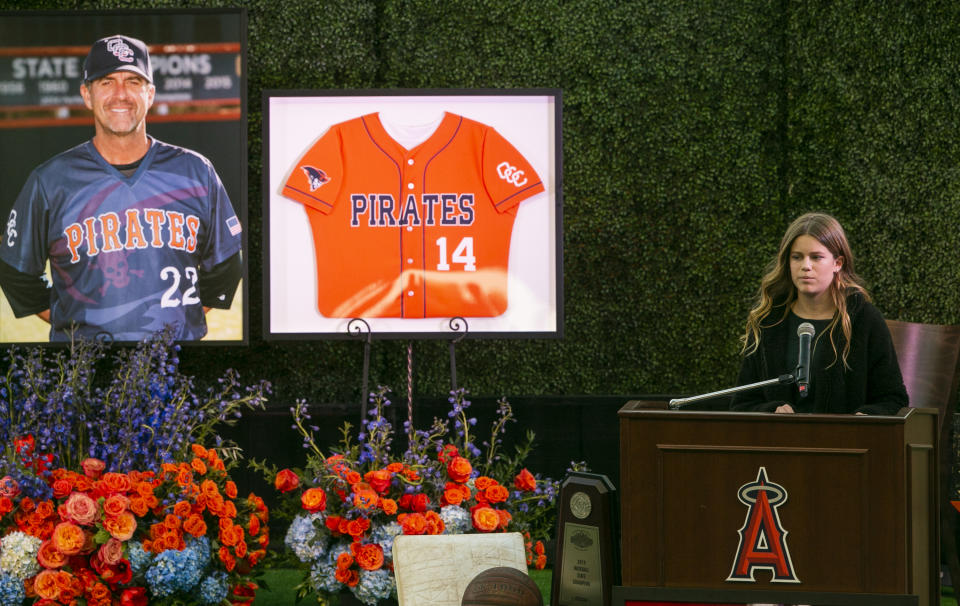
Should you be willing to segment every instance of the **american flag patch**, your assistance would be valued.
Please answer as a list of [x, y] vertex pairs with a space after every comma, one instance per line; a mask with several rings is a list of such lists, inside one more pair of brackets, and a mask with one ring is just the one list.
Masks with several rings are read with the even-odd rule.
[[239, 221], [235, 215], [226, 220], [226, 224], [229, 230], [230, 234], [235, 236], [242, 232], [242, 228]]

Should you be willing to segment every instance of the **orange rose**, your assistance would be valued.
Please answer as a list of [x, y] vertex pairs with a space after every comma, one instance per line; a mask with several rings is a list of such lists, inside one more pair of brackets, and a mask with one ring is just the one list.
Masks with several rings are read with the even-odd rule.
[[356, 484], [362, 480], [362, 476], [358, 472], [354, 471], [349, 471], [346, 475], [346, 480], [348, 484]]
[[191, 450], [196, 457], [207, 457], [208, 453], [207, 449], [199, 444], [195, 443], [191, 445]]
[[62, 553], [57, 549], [52, 540], [48, 539], [42, 543], [38, 552], [37, 557], [38, 562], [45, 568], [52, 569], [58, 568], [66, 564], [68, 560], [68, 556]]
[[347, 525], [347, 533], [353, 537], [358, 538], [362, 536], [370, 527], [370, 523], [368, 519], [362, 517], [352, 520], [350, 520]]
[[194, 537], [200, 537], [206, 534], [207, 530], [207, 526], [201, 515], [192, 514], [183, 522], [183, 530]]
[[500, 518], [500, 522], [498, 527], [502, 530], [506, 530], [509, 524], [512, 519], [512, 515], [508, 511], [504, 510], [495, 510]]
[[131, 489], [131, 483], [129, 477], [125, 474], [111, 472], [103, 475], [102, 479], [105, 485], [111, 493], [125, 493]]
[[173, 514], [179, 517], [185, 519], [192, 513], [192, 507], [190, 503], [186, 501], [178, 501], [174, 506], [173, 510]]
[[103, 524], [105, 530], [112, 536], [121, 541], [127, 541], [132, 537], [137, 527], [137, 523], [135, 517], [129, 512], [125, 512], [117, 516], [106, 517]]
[[224, 491], [227, 497], [231, 499], [235, 499], [238, 493], [236, 484], [233, 481], [229, 480], [225, 483]]
[[210, 498], [222, 498], [222, 495], [220, 494], [219, 489], [215, 482], [211, 480], [205, 480], [201, 483], [200, 487], [202, 494]]
[[459, 487], [448, 488], [444, 489], [441, 505], [459, 505], [463, 500], [463, 494], [459, 489]]
[[376, 492], [369, 488], [360, 488], [354, 492], [353, 500], [354, 506], [365, 510], [369, 510], [376, 507], [379, 498]]
[[476, 508], [473, 512], [472, 517], [473, 528], [481, 532], [491, 532], [497, 529], [500, 523], [500, 517], [493, 508], [484, 506]]
[[254, 536], [258, 534], [260, 529], [261, 525], [259, 518], [255, 515], [251, 515], [248, 522], [247, 529], [249, 534]]
[[364, 476], [364, 480], [379, 494], [385, 494], [390, 488], [392, 478], [392, 474], [388, 471], [384, 469], [367, 472]]
[[86, 535], [80, 527], [70, 522], [62, 522], [54, 528], [52, 539], [55, 548], [61, 553], [68, 556], [80, 553], [86, 544]]
[[191, 467], [197, 474], [202, 475], [206, 474], [207, 468], [205, 461], [199, 458], [195, 458], [190, 462]]
[[321, 488], [313, 487], [305, 491], [301, 497], [301, 502], [304, 509], [312, 513], [326, 510], [327, 495]]
[[497, 484], [497, 481], [489, 477], [485, 476], [478, 476], [475, 480], [474, 484], [477, 491], [485, 491], [489, 487], [493, 485]]
[[520, 471], [520, 473], [514, 478], [514, 485], [518, 490], [529, 491], [535, 490], [536, 486], [536, 478], [525, 468]]
[[464, 483], [469, 479], [472, 472], [472, 467], [469, 461], [463, 457], [457, 456], [450, 460], [447, 466], [447, 473], [454, 482], [460, 483]]
[[360, 546], [357, 552], [356, 559], [358, 566], [366, 570], [371, 571], [380, 569], [383, 566], [384, 560], [383, 548], [379, 545], [374, 543]]
[[445, 524], [442, 518], [435, 511], [429, 511], [424, 514], [426, 525], [426, 534], [435, 535], [443, 534], [445, 528]]
[[403, 470], [404, 465], [398, 462], [394, 462], [387, 465], [386, 470], [391, 473], [397, 473]]
[[60, 589], [57, 580], [57, 570], [44, 569], [34, 578], [34, 590], [39, 597], [49, 600], [57, 600], [60, 593]]
[[380, 504], [381, 508], [386, 514], [391, 516], [397, 513], [398, 507], [396, 501], [392, 499], [381, 499]]
[[54, 481], [52, 488], [54, 498], [61, 499], [67, 496], [73, 489], [73, 485], [68, 479], [59, 479]]
[[117, 493], [106, 498], [103, 505], [105, 515], [110, 516], [117, 516], [128, 510], [130, 506], [130, 499], [123, 495]]
[[420, 535], [425, 533], [427, 529], [426, 519], [421, 513], [412, 513], [410, 514], [400, 514], [397, 518], [398, 523], [400, 524], [405, 535]]
[[225, 568], [228, 572], [232, 572], [236, 565], [236, 560], [227, 547], [221, 546], [218, 552], [218, 555]]
[[337, 568], [341, 569], [345, 569], [350, 567], [354, 563], [354, 559], [351, 553], [344, 552], [338, 555], [336, 564]]
[[509, 491], [503, 486], [499, 484], [495, 484], [490, 486], [484, 490], [484, 495], [487, 501], [491, 503], [498, 503], [505, 502], [509, 496]]

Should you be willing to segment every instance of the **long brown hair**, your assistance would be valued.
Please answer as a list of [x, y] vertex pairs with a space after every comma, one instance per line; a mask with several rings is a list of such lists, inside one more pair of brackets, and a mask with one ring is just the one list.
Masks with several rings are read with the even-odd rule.
[[[814, 238], [836, 258], [842, 258], [841, 268], [835, 274], [829, 289], [836, 310], [827, 331], [834, 351], [834, 364], [837, 358], [837, 345], [834, 337], [835, 329], [839, 325], [845, 338], [842, 356], [843, 364], [847, 366], [852, 328], [847, 306], [847, 297], [853, 293], [860, 293], [866, 301], [871, 300], [861, 278], [855, 273], [853, 255], [843, 228], [835, 218], [823, 213], [807, 213], [794, 220], [786, 231], [781, 241], [777, 255], [768, 265], [762, 279], [756, 303], [748, 314], [745, 333], [741, 338], [742, 346], [741, 353], [748, 355], [754, 353], [759, 347], [761, 328], [773, 326], [785, 320], [797, 296], [797, 291], [792, 279], [790, 269], [790, 254], [793, 243], [799, 236], [806, 235]], [[783, 310], [779, 317], [770, 318], [775, 306], [782, 306]]]

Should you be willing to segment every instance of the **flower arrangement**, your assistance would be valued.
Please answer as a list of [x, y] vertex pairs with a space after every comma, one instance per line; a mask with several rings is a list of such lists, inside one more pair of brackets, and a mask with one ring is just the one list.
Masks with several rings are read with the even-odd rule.
[[[0, 606], [26, 603], [143, 606], [147, 604], [249, 604], [256, 590], [254, 570], [266, 553], [268, 512], [262, 500], [253, 494], [240, 499], [227, 471], [239, 457], [239, 450], [216, 435], [218, 425], [234, 423], [244, 408], [262, 408], [271, 387], [265, 382], [242, 388], [234, 371], [230, 371], [202, 396], [195, 392], [192, 379], [179, 373], [178, 349], [168, 328], [132, 348], [120, 348], [110, 361], [108, 345], [80, 339], [66, 349], [9, 350], [0, 383]], [[98, 373], [113, 362], [112, 374]]]
[[278, 491], [294, 498], [297, 508], [284, 542], [306, 571], [299, 595], [315, 592], [319, 602], [325, 605], [331, 596], [348, 588], [359, 601], [370, 605], [396, 594], [392, 568], [392, 545], [399, 534], [445, 534], [521, 531], [527, 536], [528, 564], [543, 569], [545, 559], [542, 541], [552, 527], [552, 517], [558, 482], [533, 474], [521, 465], [534, 445], [532, 431], [513, 456], [504, 456], [500, 449], [507, 424], [515, 420], [509, 402], [501, 400], [488, 440], [477, 446], [472, 432], [477, 420], [469, 415], [465, 389], [451, 392], [448, 420], [436, 420], [428, 430], [415, 430], [409, 418], [405, 424], [407, 447], [401, 455], [393, 452], [394, 432], [383, 411], [390, 404], [385, 387], [370, 395], [372, 406], [354, 441], [350, 424], [343, 425], [341, 444], [327, 455], [316, 443], [306, 404], [299, 400], [291, 410], [295, 429], [301, 434], [308, 453], [305, 470], [277, 469], [254, 463], [273, 480]]
[[52, 497], [38, 501], [20, 492], [16, 481], [9, 477], [3, 479], [0, 499], [0, 606], [16, 606], [27, 602], [44, 605], [69, 604], [140, 606], [150, 604], [251, 604], [256, 587], [250, 573], [266, 554], [268, 512], [262, 500], [253, 494], [238, 500], [237, 490], [216, 450], [193, 444], [190, 462], [165, 463], [160, 471], [105, 472], [105, 462], [90, 457], [82, 462], [82, 473], [56, 467], [46, 475]]

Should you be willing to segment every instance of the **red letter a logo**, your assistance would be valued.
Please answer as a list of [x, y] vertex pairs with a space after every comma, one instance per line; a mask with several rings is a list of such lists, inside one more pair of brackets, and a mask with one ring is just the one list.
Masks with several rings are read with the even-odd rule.
[[754, 573], [756, 569], [769, 569], [773, 574], [770, 583], [800, 583], [794, 571], [786, 541], [787, 532], [783, 528], [778, 517], [777, 508], [786, 502], [788, 495], [782, 487], [768, 481], [765, 468], [761, 467], [755, 480], [740, 487], [738, 495], [739, 499], [748, 509], [744, 524], [739, 531], [740, 541], [733, 567], [727, 581], [755, 582]]

